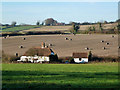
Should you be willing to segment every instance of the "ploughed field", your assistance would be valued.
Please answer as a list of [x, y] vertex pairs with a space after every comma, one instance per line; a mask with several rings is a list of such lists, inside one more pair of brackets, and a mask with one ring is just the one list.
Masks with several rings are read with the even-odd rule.
[[19, 88], [23, 89], [29, 89], [46, 88], [118, 88], [119, 84], [118, 77], [118, 63], [94, 63], [90, 64], [91, 63], [87, 64], [2, 64], [2, 84], [3, 89]]
[[[15, 55], [15, 53], [18, 53], [19, 55], [23, 55], [28, 49], [32, 47], [41, 46], [41, 42], [45, 42], [47, 46], [48, 46], [53, 49], [54, 52], [60, 57], [68, 56], [72, 56], [72, 53], [75, 52], [89, 52], [91, 50], [94, 55], [103, 56], [117, 56], [118, 54], [118, 35], [114, 35], [114, 37], [113, 38], [111, 34], [108, 35], [104, 34], [84, 34], [74, 35], [70, 34], [72, 35], [40, 35], [22, 36], [15, 36], [6, 38], [2, 38], [2, 48], [4, 52], [11, 55]], [[24, 48], [20, 48], [20, 47], [22, 44]], [[88, 50], [84, 49], [87, 47], [90, 49]], [[68, 40], [64, 39], [66, 38], [70, 39]], [[52, 46], [49, 46], [49, 44], [52, 44]], [[104, 40], [104, 42], [100, 42], [103, 40]], [[24, 41], [23, 38], [26, 38]], [[109, 43], [108, 45], [105, 43]], [[105, 48], [105, 49], [102, 48], [106, 47]]]

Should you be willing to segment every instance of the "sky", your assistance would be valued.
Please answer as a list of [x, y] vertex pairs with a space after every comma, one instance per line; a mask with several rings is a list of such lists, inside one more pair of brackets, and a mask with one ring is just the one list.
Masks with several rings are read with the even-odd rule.
[[70, 21], [79, 22], [90, 22], [105, 21], [103, 20], [110, 21], [116, 21], [118, 18], [118, 2], [2, 2], [2, 22], [3, 24], [8, 23], [9, 25], [12, 21], [16, 21], [18, 25], [19, 24], [23, 23], [30, 24], [36, 24], [37, 21], [39, 21], [41, 22], [48, 18], [52, 18], [58, 21], [58, 22], [62, 22], [69, 23]]

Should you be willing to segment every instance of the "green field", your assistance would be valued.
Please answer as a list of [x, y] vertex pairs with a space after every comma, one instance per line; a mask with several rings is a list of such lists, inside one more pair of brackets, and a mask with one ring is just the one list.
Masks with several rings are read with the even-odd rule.
[[2, 30], [0, 31], [4, 32], [8, 32], [19, 31], [31, 29], [36, 28], [42, 27], [40, 26], [34, 25], [30, 25], [28, 26], [21, 26], [9, 27], [7, 28], [6, 26], [2, 26]]
[[2, 73], [3, 75], [2, 79], [3, 79], [2, 83], [3, 85], [3, 89], [6, 88], [23, 88], [27, 89], [47, 88], [117, 88], [119, 83], [118, 80], [118, 63], [93, 63], [91, 64], [2, 64], [2, 69], [3, 69]]

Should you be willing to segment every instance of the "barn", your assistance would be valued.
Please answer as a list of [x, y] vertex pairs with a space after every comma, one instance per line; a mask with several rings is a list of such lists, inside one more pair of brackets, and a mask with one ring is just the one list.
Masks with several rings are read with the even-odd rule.
[[16, 61], [28, 62], [37, 63], [50, 62], [51, 57], [50, 59], [51, 54], [53, 57], [55, 54], [51, 48], [45, 46], [45, 43], [42, 42], [41, 47], [40, 46], [31, 48], [27, 51], [25, 52], [26, 53], [19, 58], [21, 59]]
[[77, 63], [84, 63], [88, 62], [88, 53], [73, 53], [74, 62]]

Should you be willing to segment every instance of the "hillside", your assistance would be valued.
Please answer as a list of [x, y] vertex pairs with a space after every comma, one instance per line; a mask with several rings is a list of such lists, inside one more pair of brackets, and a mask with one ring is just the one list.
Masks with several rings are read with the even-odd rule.
[[[70, 28], [72, 28], [72, 25], [64, 26], [40, 26], [34, 25], [30, 25], [28, 26], [21, 26], [11, 27], [7, 27], [3, 26], [1, 31], [5, 33], [6, 32], [22, 32], [37, 31], [41, 32], [46, 31], [47, 33], [47, 31], [51, 32], [58, 31], [65, 32], [66, 31], [70, 31]], [[91, 26], [91, 28], [95, 27], [95, 30], [99, 30], [99, 25], [97, 24], [93, 24], [95, 25], [80, 25], [80, 27], [79, 31], [85, 30], [84, 31], [89, 29]], [[111, 24], [102, 24], [102, 28], [106, 30], [107, 29], [108, 30], [115, 29], [117, 25], [117, 23], [113, 23]]]
[[[27, 31], [69, 31], [72, 26], [73, 25], [68, 25], [70, 26], [44, 26], [40, 28], [35, 28], [27, 30], [22, 30], [26, 32]], [[80, 29], [78, 30], [88, 30], [89, 27], [93, 28], [92, 27], [94, 26], [97, 31], [99, 28], [98, 24], [94, 24], [96, 25], [80, 25]], [[117, 23], [112, 23], [114, 24], [102, 24], [102, 28], [105, 29], [114, 29], [117, 25]]]
[[[49, 47], [51, 48], [57, 53], [59, 57], [72, 56], [72, 53], [75, 52], [89, 52], [89, 50], [85, 50], [86, 47], [89, 47], [93, 54], [100, 56], [117, 56], [118, 54], [118, 35], [114, 35], [114, 37], [111, 36], [113, 35], [99, 34], [88, 35], [86, 34], [79, 34], [77, 35], [45, 35], [36, 35], [24, 36], [20, 36], [10, 37], [5, 39], [4, 37], [2, 40], [2, 48], [4, 52], [8, 54], [13, 55], [17, 52], [20, 54], [18, 55], [23, 55], [28, 49], [32, 47], [39, 46], [41, 45], [41, 42], [45, 42], [48, 47], [50, 43], [51, 44], [54, 45]], [[23, 44], [24, 48], [19, 48], [21, 44], [22, 46]], [[65, 38], [71, 39], [73, 40], [65, 40]], [[107, 42], [111, 43], [108, 45], [106, 45]], [[104, 41], [102, 44], [101, 40], [105, 40]], [[106, 48], [104, 51], [103, 47], [107, 47]], [[26, 40], [23, 40], [23, 38], [26, 38]]]

